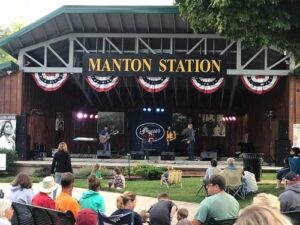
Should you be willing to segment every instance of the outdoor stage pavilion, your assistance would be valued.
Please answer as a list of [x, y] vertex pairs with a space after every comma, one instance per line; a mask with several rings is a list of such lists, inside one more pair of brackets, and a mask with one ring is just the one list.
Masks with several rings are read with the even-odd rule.
[[[139, 139], [136, 134], [143, 123], [155, 123], [159, 138], [153, 144], [152, 148], [156, 149], [156, 143], [161, 142], [159, 150], [150, 154], [158, 154], [162, 151], [166, 151], [164, 132], [168, 125], [174, 124], [178, 135], [175, 146], [176, 156], [186, 156], [185, 145], [181, 141], [181, 131], [187, 124], [188, 120], [192, 120], [196, 133], [195, 155], [199, 157], [202, 151], [217, 151], [219, 157], [235, 156], [242, 146], [254, 146], [242, 151], [263, 153], [265, 160], [281, 161], [293, 139], [293, 130], [294, 124], [300, 123], [300, 82], [293, 56], [289, 53], [266, 47], [251, 50], [240, 40], [234, 41], [228, 40], [215, 34], [194, 34], [189, 24], [180, 17], [177, 6], [64, 6], [4, 39], [0, 40], [0, 47], [18, 60], [18, 63], [6, 63], [1, 65], [0, 88], [0, 114], [18, 114], [17, 126], [16, 149], [23, 160], [29, 159], [32, 150], [42, 146], [49, 157], [60, 141], [66, 141], [72, 154], [96, 154], [101, 147], [97, 142], [88, 142], [80, 141], [81, 137], [97, 138], [99, 130], [103, 128], [103, 121], [113, 125], [115, 117], [109, 121], [109, 117], [100, 120], [104, 112], [120, 112], [122, 127], [119, 134], [112, 137], [112, 147], [113, 157], [121, 156], [133, 151], [139, 151]], [[175, 58], [174, 65], [160, 65], [161, 70], [168, 66], [169, 72], [164, 74], [144, 73], [150, 70], [149, 62], [155, 63], [160, 59], [167, 61], [171, 58]], [[56, 129], [56, 118], [59, 112], [64, 122], [62, 130]], [[86, 113], [88, 118], [77, 118], [79, 112]], [[103, 59], [116, 57], [113, 65]], [[94, 73], [88, 73], [83, 67], [94, 68]], [[89, 118], [91, 114], [99, 116], [98, 120]], [[193, 64], [182, 64], [191, 58]], [[102, 65], [98, 64], [97, 57], [101, 58]], [[157, 107], [165, 112], [156, 112]], [[120, 61], [129, 63], [120, 65]], [[151, 61], [141, 60], [147, 58]]]

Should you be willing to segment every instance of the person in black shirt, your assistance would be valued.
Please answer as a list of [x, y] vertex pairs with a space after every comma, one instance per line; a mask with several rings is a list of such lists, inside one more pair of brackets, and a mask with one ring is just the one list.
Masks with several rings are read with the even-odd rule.
[[300, 149], [297, 147], [292, 147], [291, 149], [288, 157], [284, 158], [284, 167], [280, 169], [277, 173], [276, 178], [276, 189], [279, 189], [282, 180], [288, 172], [290, 172], [289, 162], [288, 158], [300, 157]]
[[[70, 156], [68, 151], [67, 144], [64, 142], [60, 142], [58, 146], [58, 150], [55, 154], [53, 158], [51, 169], [51, 174], [54, 175], [54, 179], [57, 184], [60, 184], [63, 173], [68, 172], [73, 173]], [[57, 198], [56, 197], [56, 189], [53, 193], [53, 199]]]

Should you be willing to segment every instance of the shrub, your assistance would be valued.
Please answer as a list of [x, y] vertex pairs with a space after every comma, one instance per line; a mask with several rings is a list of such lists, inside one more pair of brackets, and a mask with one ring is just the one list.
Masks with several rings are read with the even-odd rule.
[[141, 176], [146, 179], [151, 180], [156, 180], [160, 179], [161, 175], [165, 170], [166, 172], [166, 167], [157, 167], [153, 165], [151, 165], [141, 164], [141, 165], [134, 166], [132, 170], [135, 175], [137, 175]]
[[36, 177], [40, 177], [45, 178], [43, 177], [50, 176], [51, 174], [51, 169], [48, 167], [43, 167], [45, 168], [38, 169], [34, 171], [33, 176]]
[[14, 174], [16, 169], [15, 165], [15, 161], [18, 159], [17, 154], [15, 151], [8, 150], [4, 149], [0, 149], [0, 154], [6, 154], [6, 171], [0, 171], [0, 174], [4, 175], [13, 174]]
[[[74, 174], [76, 178], [86, 178], [90, 175], [93, 168], [93, 166], [91, 165], [87, 165], [85, 166], [84, 166], [78, 169], [75, 174]], [[102, 177], [111, 176], [112, 174], [113, 173], [106, 168], [107, 167], [102, 166], [100, 170], [102, 175]]]

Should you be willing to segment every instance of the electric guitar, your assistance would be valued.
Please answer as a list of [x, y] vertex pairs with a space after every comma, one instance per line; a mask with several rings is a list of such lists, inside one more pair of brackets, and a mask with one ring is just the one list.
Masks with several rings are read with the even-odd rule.
[[120, 132], [117, 130], [115, 131], [113, 131], [105, 135], [101, 135], [100, 133], [99, 138], [99, 140], [101, 144], [105, 144], [106, 143], [110, 140], [111, 136], [118, 134]]

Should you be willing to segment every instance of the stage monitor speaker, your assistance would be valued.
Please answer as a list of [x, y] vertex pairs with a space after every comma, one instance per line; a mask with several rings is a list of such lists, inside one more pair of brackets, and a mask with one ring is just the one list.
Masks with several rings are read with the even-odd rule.
[[19, 160], [28, 160], [29, 156], [29, 144], [28, 140], [27, 135], [20, 135], [20, 134], [16, 136], [16, 150]]
[[289, 155], [289, 151], [291, 146], [290, 145], [290, 140], [276, 140], [275, 143], [275, 165], [278, 166], [284, 166], [284, 158], [285, 158]]
[[97, 158], [100, 159], [107, 159], [111, 158], [111, 151], [109, 151], [97, 150]]
[[278, 123], [278, 140], [288, 140], [289, 138], [289, 131], [288, 133], [289, 127], [288, 129], [289, 123], [288, 125], [288, 120], [279, 120]]
[[27, 133], [27, 120], [26, 116], [20, 115], [22, 116], [17, 116], [16, 132], [17, 136], [18, 134], [22, 135], [26, 135]]
[[161, 152], [161, 160], [175, 160], [175, 156], [174, 152]]
[[208, 161], [210, 161], [212, 159], [217, 159], [217, 152], [213, 152], [203, 151], [205, 152], [201, 152], [200, 156], [201, 160]]
[[143, 160], [144, 158], [144, 152], [142, 151], [131, 151], [131, 159], [138, 160]]

